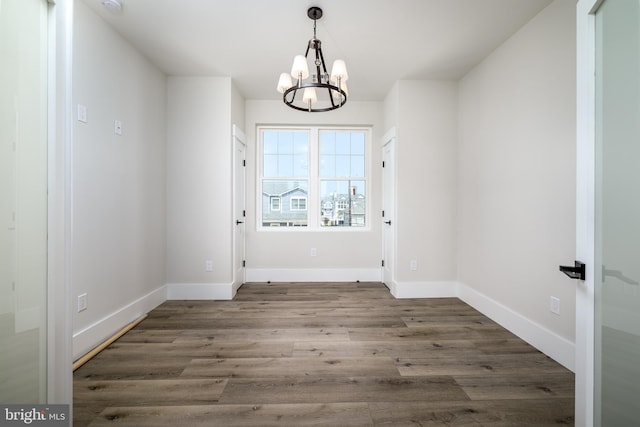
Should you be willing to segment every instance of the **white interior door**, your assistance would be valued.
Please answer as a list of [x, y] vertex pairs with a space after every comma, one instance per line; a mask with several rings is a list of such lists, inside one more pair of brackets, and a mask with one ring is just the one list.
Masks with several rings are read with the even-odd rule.
[[0, 0], [0, 379], [0, 403], [45, 403], [47, 387], [47, 305], [48, 167], [47, 163], [48, 155], [48, 3], [44, 0]]
[[640, 257], [640, 170], [637, 166], [640, 161], [640, 9], [639, 0], [579, 0], [578, 7], [578, 225], [577, 257], [588, 264], [587, 280], [578, 286], [576, 318], [576, 425], [598, 426], [637, 425], [636, 407], [640, 393]]
[[383, 260], [382, 273], [383, 281], [393, 294], [395, 290], [394, 274], [395, 264], [395, 137], [390, 137], [383, 147], [383, 233]]
[[602, 3], [596, 12], [595, 45], [596, 83], [595, 194], [595, 337], [595, 379], [595, 426], [638, 425], [637, 405], [640, 401], [640, 171], [640, 161], [640, 0], [609, 0]]
[[245, 281], [245, 243], [246, 211], [245, 205], [246, 197], [245, 187], [246, 181], [245, 175], [246, 165], [246, 154], [245, 136], [243, 132], [234, 125], [233, 130], [234, 158], [234, 222], [234, 281], [233, 288], [234, 294]]

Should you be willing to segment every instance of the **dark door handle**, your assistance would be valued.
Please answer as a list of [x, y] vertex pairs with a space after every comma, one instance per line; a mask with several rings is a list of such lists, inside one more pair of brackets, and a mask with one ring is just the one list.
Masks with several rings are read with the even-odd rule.
[[242, 224], [245, 222], [237, 220], [236, 221], [236, 225]]
[[586, 278], [586, 268], [585, 264], [579, 261], [575, 261], [573, 266], [559, 266], [559, 270], [565, 274], [572, 279], [583, 280], [583, 282]]
[[391, 225], [391, 220], [387, 220], [389, 221], [384, 221], [385, 224], [390, 225]]

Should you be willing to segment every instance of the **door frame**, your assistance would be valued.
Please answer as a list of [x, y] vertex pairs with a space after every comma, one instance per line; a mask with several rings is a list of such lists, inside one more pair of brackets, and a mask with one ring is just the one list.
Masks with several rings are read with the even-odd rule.
[[[233, 212], [232, 216], [233, 226], [233, 285], [232, 294], [233, 296], [244, 282], [246, 275], [246, 269], [244, 264], [245, 250], [246, 222], [246, 169], [245, 165], [246, 157], [246, 134], [234, 123], [233, 128], [232, 146], [233, 152]], [[241, 243], [236, 241], [237, 226], [245, 227]], [[243, 254], [243, 265], [237, 265], [237, 250], [241, 250]], [[245, 154], [243, 159], [238, 159], [237, 155], [238, 151], [237, 146], [241, 145]], [[243, 188], [238, 189], [238, 172], [243, 174], [242, 184]], [[243, 209], [238, 209], [238, 191], [241, 191], [242, 203]], [[244, 224], [239, 224], [235, 222], [244, 217]], [[242, 277], [238, 277], [237, 271], [242, 268]], [[239, 160], [242, 160], [243, 165], [239, 166]], [[238, 171], [240, 166], [242, 170]]]
[[[386, 162], [385, 152], [389, 146], [392, 152], [390, 165], [383, 165], [382, 179], [383, 183], [382, 206], [384, 214], [381, 225], [382, 237], [382, 256], [383, 264], [381, 267], [381, 279], [389, 289], [392, 295], [395, 295], [397, 287], [395, 280], [396, 250], [395, 238], [397, 211], [395, 202], [396, 198], [396, 179], [395, 175], [396, 171], [395, 163], [396, 149], [396, 128], [394, 127], [385, 133], [382, 140], [381, 156], [384, 162]], [[387, 227], [390, 227], [391, 238], [387, 240]], [[391, 174], [390, 185], [387, 185], [387, 174]], [[391, 259], [388, 259], [387, 252], [391, 253]], [[389, 243], [391, 246], [390, 251], [386, 250]], [[388, 226], [385, 221], [393, 221]], [[392, 209], [387, 209], [389, 204]]]
[[577, 108], [576, 112], [577, 126], [577, 172], [576, 205], [576, 259], [586, 263], [586, 280], [578, 283], [576, 291], [575, 370], [576, 377], [575, 388], [575, 425], [590, 427], [594, 425], [594, 397], [595, 305], [595, 138], [596, 103], [595, 94], [595, 14], [604, 0], [578, 0], [577, 9]]
[[48, 23], [48, 200], [47, 321], [47, 403], [70, 404], [70, 419], [73, 411], [72, 382], [72, 298], [71, 285], [73, 214], [72, 180], [73, 176], [72, 163], [72, 129], [73, 125], [72, 68], [74, 0], [47, 0], [49, 6]]

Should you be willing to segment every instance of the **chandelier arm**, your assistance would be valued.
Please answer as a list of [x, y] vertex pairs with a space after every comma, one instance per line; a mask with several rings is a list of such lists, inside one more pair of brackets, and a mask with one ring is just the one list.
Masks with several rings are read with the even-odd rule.
[[334, 100], [333, 96], [333, 92], [331, 88], [329, 88], [331, 87], [327, 88], [329, 97], [331, 104], [334, 108], [338, 108], [337, 107]]
[[317, 79], [319, 83], [322, 83], [322, 77], [320, 65], [322, 65], [324, 69], [324, 62], [325, 61], [321, 60], [322, 56], [321, 50], [318, 46], [315, 50], [316, 61], [315, 62], [317, 75]]
[[317, 53], [319, 53], [320, 58], [322, 65], [324, 73], [327, 74], [327, 70], [326, 65], [321, 47], [320, 46], [317, 50]]

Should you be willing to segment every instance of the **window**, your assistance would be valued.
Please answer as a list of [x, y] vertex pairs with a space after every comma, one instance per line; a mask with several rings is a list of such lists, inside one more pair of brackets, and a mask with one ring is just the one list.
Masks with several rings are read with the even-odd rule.
[[260, 211], [257, 216], [262, 219], [260, 228], [275, 227], [302, 227], [315, 230], [342, 228], [365, 228], [367, 224], [367, 180], [369, 141], [369, 130], [365, 128], [343, 128], [339, 129], [324, 127], [303, 128], [297, 127], [261, 127], [258, 131], [260, 146], [259, 152], [261, 169], [259, 176], [259, 185], [262, 202], [258, 204]]
[[295, 211], [306, 211], [307, 209], [307, 198], [305, 197], [291, 197], [290, 202], [290, 210]]
[[270, 199], [271, 205], [270, 207], [271, 211], [279, 211], [281, 210], [280, 205], [281, 207], [281, 198], [276, 196], [271, 196]]

